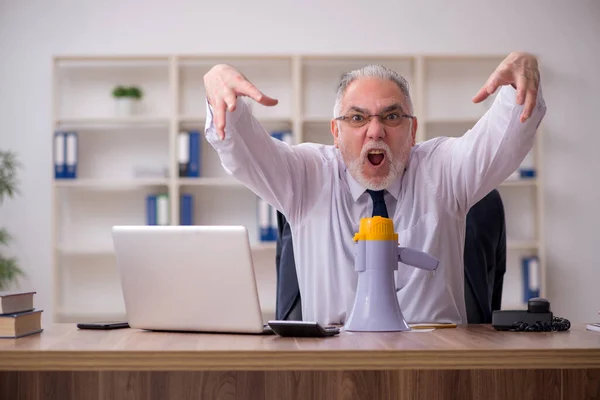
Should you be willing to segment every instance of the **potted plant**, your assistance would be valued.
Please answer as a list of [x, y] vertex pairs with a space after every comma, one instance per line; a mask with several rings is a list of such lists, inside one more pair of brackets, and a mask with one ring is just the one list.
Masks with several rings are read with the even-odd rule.
[[139, 102], [143, 95], [142, 91], [139, 87], [135, 86], [131, 86], [117, 85], [113, 90], [113, 96], [116, 102], [116, 109], [117, 115], [122, 116], [129, 116], [135, 114], [137, 110]]
[[[0, 150], [0, 205], [6, 197], [12, 198], [17, 193], [16, 182], [16, 172], [18, 165], [15, 154], [9, 151]], [[2, 248], [8, 245], [12, 237], [5, 228], [0, 227], [0, 291], [8, 289], [19, 277], [25, 276], [24, 272], [20, 269], [15, 258], [5, 256], [2, 252]]]

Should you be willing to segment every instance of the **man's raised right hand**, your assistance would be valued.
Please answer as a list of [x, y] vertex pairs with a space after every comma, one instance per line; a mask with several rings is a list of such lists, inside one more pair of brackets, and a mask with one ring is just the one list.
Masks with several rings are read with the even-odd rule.
[[259, 103], [266, 106], [273, 106], [277, 104], [278, 100], [267, 96], [260, 91], [239, 72], [229, 65], [224, 64], [220, 64], [215, 66], [208, 72], [204, 76], [204, 80], [206, 95], [209, 103], [213, 109], [215, 125], [220, 138], [224, 140], [225, 132], [226, 111], [234, 112], [236, 104], [236, 100], [238, 96], [247, 96]]

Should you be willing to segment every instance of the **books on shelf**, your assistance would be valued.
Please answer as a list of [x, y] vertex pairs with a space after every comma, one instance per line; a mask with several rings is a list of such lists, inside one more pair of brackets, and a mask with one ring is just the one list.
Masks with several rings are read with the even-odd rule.
[[54, 133], [54, 161], [55, 179], [73, 179], [77, 178], [78, 152], [78, 133], [73, 131], [59, 131]]
[[519, 168], [510, 175], [507, 179], [509, 181], [523, 180], [528, 179], [532, 179], [536, 177], [536, 170], [533, 168]]
[[518, 169], [511, 174], [507, 179], [508, 180], [532, 179], [536, 178], [536, 170], [532, 151], [530, 151], [525, 158], [521, 163]]
[[170, 222], [169, 203], [168, 195], [163, 193], [159, 194], [151, 194], [146, 197], [146, 219], [147, 225], [169, 225]]
[[522, 269], [523, 291], [523, 302], [527, 303], [530, 298], [539, 297], [540, 295], [540, 265], [539, 260], [537, 256], [532, 256], [528, 257], [522, 257]]
[[277, 210], [260, 197], [257, 197], [258, 207], [259, 236], [261, 242], [271, 242], [276, 241], [278, 237], [277, 228]]
[[178, 155], [179, 177], [199, 177], [201, 172], [200, 164], [201, 166], [201, 141], [200, 132], [195, 130], [190, 131], [183, 131], [178, 134]]
[[[151, 194], [146, 197], [146, 225], [170, 225], [170, 215], [169, 194], [160, 193], [158, 194]], [[180, 194], [180, 202], [179, 225], [194, 225], [194, 212], [193, 195], [185, 193]]]
[[33, 299], [35, 292], [0, 292], [0, 338], [18, 338], [42, 332], [41, 321], [42, 310], [38, 310], [34, 308]]
[[275, 131], [271, 132], [271, 136], [277, 139], [292, 145], [293, 143], [292, 131], [288, 130], [283, 130], [285, 131]]

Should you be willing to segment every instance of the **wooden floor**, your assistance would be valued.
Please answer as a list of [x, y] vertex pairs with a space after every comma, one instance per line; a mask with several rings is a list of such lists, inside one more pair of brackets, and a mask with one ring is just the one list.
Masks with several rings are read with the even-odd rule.
[[600, 370], [502, 370], [369, 371], [348, 371], [312, 372], [308, 371], [264, 372], [259, 371], [241, 372], [122, 372], [0, 372], [0, 400], [96, 400], [149, 399], [153, 400], [220, 399], [313, 399], [317, 400], [348, 399], [423, 399], [492, 400], [541, 399], [548, 400], [577, 399], [600, 399]]

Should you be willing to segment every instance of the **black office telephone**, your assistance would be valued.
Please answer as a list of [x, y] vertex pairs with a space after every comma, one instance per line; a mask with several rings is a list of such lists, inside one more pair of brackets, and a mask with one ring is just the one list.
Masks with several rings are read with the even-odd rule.
[[539, 332], [566, 331], [570, 329], [570, 320], [554, 316], [550, 308], [550, 302], [546, 299], [537, 297], [528, 300], [528, 310], [497, 310], [493, 312], [492, 319], [492, 325], [496, 330], [518, 332]]

